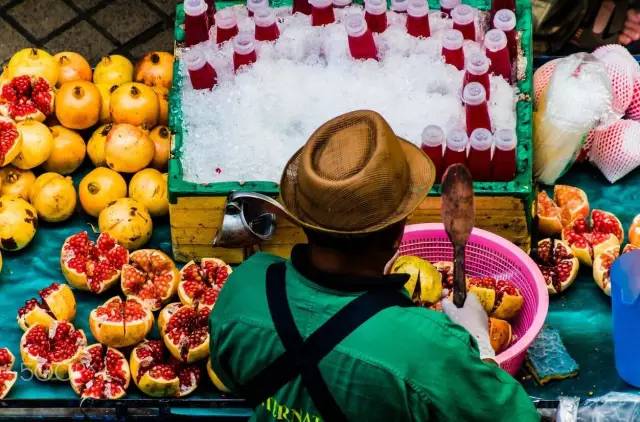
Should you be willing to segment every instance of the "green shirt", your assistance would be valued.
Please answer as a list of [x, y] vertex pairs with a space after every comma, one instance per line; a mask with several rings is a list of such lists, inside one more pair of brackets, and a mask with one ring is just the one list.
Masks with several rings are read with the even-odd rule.
[[[473, 420], [520, 421], [539, 420], [536, 410], [522, 386], [509, 375], [494, 365], [481, 361], [475, 340], [461, 327], [452, 323], [446, 315], [422, 308], [390, 307], [378, 313], [349, 335], [319, 363], [319, 369], [335, 400], [349, 420], [377, 421], [436, 420], [469, 421]], [[210, 318], [212, 369], [232, 392], [242, 386], [284, 352], [270, 316], [265, 291], [266, 269], [281, 258], [262, 253], [253, 256], [233, 272], [220, 294]], [[294, 255], [295, 266], [288, 260], [286, 274], [287, 295], [295, 322], [301, 334], [305, 338], [361, 293], [329, 289], [302, 275], [300, 265]], [[253, 420], [280, 420], [300, 422], [318, 422], [321, 418], [298, 376], [255, 409]]]

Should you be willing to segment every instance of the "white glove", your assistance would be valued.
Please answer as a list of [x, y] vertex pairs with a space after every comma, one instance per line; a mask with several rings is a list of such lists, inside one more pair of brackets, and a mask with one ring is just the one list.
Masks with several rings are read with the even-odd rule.
[[442, 300], [442, 308], [445, 314], [455, 323], [463, 327], [476, 339], [479, 349], [481, 359], [494, 359], [495, 353], [491, 345], [489, 336], [488, 317], [485, 310], [474, 293], [470, 291], [462, 308], [457, 308], [453, 302], [449, 299]]

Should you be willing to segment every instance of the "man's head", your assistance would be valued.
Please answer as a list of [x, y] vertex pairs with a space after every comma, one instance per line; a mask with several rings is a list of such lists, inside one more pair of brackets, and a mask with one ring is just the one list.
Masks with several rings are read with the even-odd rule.
[[337, 252], [353, 255], [357, 254], [370, 255], [384, 255], [393, 256], [399, 247], [405, 225], [405, 220], [404, 220], [375, 232], [357, 235], [342, 235], [304, 229], [309, 244], [313, 247], [317, 247], [327, 249], [331, 249]]

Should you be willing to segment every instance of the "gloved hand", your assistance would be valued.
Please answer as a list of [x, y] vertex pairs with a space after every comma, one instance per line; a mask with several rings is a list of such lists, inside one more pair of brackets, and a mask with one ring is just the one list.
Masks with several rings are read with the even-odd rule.
[[491, 345], [489, 336], [488, 317], [486, 312], [474, 292], [468, 292], [463, 308], [457, 308], [453, 302], [449, 299], [442, 300], [442, 308], [445, 314], [455, 323], [463, 327], [476, 339], [479, 349], [481, 359], [494, 359], [495, 353]]

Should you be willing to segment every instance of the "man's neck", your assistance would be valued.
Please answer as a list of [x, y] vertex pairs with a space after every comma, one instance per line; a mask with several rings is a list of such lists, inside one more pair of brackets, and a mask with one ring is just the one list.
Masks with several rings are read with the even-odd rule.
[[347, 275], [363, 277], [378, 277], [383, 275], [386, 262], [390, 257], [382, 257], [387, 254], [377, 252], [361, 253], [346, 252], [333, 249], [310, 245], [309, 252], [309, 263], [317, 270], [328, 273], [342, 275]]

